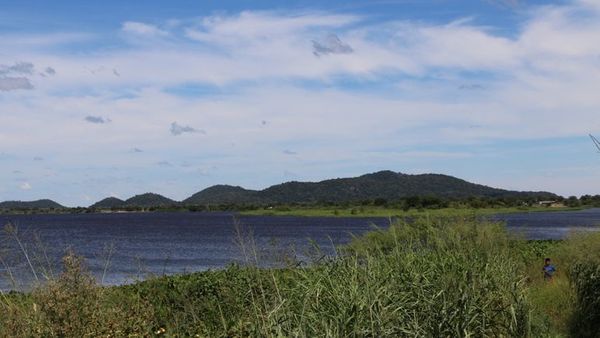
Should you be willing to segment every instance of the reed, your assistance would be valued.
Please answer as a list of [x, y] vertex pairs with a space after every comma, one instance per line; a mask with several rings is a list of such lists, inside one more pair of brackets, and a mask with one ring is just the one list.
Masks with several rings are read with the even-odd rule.
[[[583, 253], [587, 250], [600, 248], [599, 238], [575, 236], [562, 242], [529, 242], [508, 236], [502, 225], [463, 216], [424, 216], [409, 222], [398, 222], [385, 229], [376, 229], [339, 249], [336, 258], [315, 254], [318, 259], [307, 265], [285, 258], [288, 264], [275, 268], [259, 268], [260, 253], [249, 233], [239, 230], [240, 246], [246, 257], [244, 264], [230, 266], [224, 269], [183, 275], [157, 277], [138, 283], [115, 287], [101, 287], [85, 269], [83, 260], [71, 253], [65, 257], [61, 274], [27, 293], [3, 293], [0, 299], [0, 332], [9, 336], [55, 336], [72, 337], [95, 336], [124, 336], [279, 337], [284, 336], [307, 337], [317, 336], [332, 337], [364, 336], [379, 337], [480, 337], [495, 336], [528, 337], [585, 335], [595, 330], [597, 310], [598, 288], [597, 277], [598, 261]], [[560, 268], [554, 283], [544, 282], [540, 276], [540, 257], [551, 254]], [[588, 331], [574, 331], [574, 327], [586, 325]]]

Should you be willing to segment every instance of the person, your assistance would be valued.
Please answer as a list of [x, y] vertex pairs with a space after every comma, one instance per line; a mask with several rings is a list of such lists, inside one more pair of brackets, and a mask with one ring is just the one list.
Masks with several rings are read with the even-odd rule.
[[550, 258], [545, 258], [543, 268], [542, 268], [544, 280], [549, 281], [551, 281], [556, 271], [556, 269], [554, 265], [552, 265], [551, 260]]

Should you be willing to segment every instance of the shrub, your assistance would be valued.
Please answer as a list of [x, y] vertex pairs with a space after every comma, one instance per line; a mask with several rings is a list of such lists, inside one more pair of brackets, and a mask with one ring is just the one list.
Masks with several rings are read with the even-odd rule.
[[96, 283], [94, 279], [84, 267], [82, 258], [70, 253], [63, 258], [63, 272], [56, 280], [51, 280], [46, 284], [33, 290], [30, 294], [15, 294], [10, 298], [4, 298], [2, 304], [2, 315], [0, 319], [0, 330], [8, 336], [22, 337], [43, 336], [74, 337], [147, 335], [151, 329], [148, 303], [130, 294], [124, 294], [116, 289], [100, 287]]
[[571, 273], [571, 279], [575, 289], [576, 295], [575, 311], [574, 311], [571, 323], [571, 332], [574, 337], [600, 337], [600, 265], [596, 262], [589, 261], [577, 263], [573, 267]]

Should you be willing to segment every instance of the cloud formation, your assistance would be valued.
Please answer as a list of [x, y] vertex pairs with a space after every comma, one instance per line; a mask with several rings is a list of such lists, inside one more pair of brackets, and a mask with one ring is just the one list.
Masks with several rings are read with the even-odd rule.
[[32, 188], [32, 187], [29, 182], [24, 182], [20, 184], [19, 187], [22, 190], [31, 190]]
[[303, 34], [318, 29], [342, 27], [357, 21], [358, 16], [326, 13], [299, 13], [301, 14], [264, 11], [245, 11], [236, 15], [224, 16], [220, 15], [208, 16], [203, 18], [200, 25], [186, 28], [186, 36], [194, 40], [229, 45], [241, 43], [245, 40], [249, 44], [264, 42], [267, 43], [275, 41], [288, 40], [298, 34]]
[[165, 161], [164, 160], [156, 162], [156, 165], [163, 167], [171, 167], [172, 165], [169, 161]]
[[34, 68], [34, 67], [33, 63], [29, 62], [18, 62], [13, 65], [10, 66], [6, 65], [0, 65], [0, 75], [21, 74], [33, 74]]
[[171, 125], [170, 129], [170, 133], [175, 136], [177, 136], [186, 133], [197, 133], [206, 134], [206, 132], [205, 131], [201, 129], [197, 129], [190, 126], [187, 126], [181, 125], [176, 122], [172, 122]]
[[124, 32], [141, 36], [152, 37], [163, 37], [169, 34], [165, 31], [160, 29], [156, 26], [150, 24], [139, 22], [129, 21], [123, 23], [122, 28]]
[[[3, 114], [0, 141], [13, 154], [26, 154], [9, 159], [18, 169], [31, 164], [32, 149], [66, 167], [78, 168], [84, 151], [100, 151], [103, 155], [89, 160], [91, 169], [68, 176], [56, 169], [37, 168], [36, 178], [51, 175], [53, 182], [66, 183], [92, 172], [100, 176], [117, 167], [137, 180], [120, 185], [89, 187], [107, 195], [110, 191], [131, 195], [122, 189], [140, 190], [155, 178], [155, 161], [164, 157], [177, 164], [187, 159], [208, 167], [217, 165], [212, 178], [221, 182], [234, 182], [241, 177], [269, 176], [264, 179], [245, 182], [256, 187], [277, 181], [291, 160], [301, 180], [359, 174], [376, 169], [447, 172], [489, 184], [503, 183], [498, 167], [514, 166], [523, 173], [523, 189], [542, 189], [577, 192], [599, 190], [600, 179], [597, 173], [584, 173], [572, 184], [527, 180], [533, 168], [551, 160], [538, 154], [562, 154], [582, 162], [589, 161], [589, 144], [586, 138], [583, 150], [568, 141], [591, 133], [600, 134], [599, 97], [600, 71], [600, 11], [597, 1], [579, 1], [559, 5], [527, 6], [514, 27], [493, 27], [476, 19], [436, 20], [375, 20], [367, 14], [346, 15], [333, 12], [259, 11], [213, 15], [183, 20], [173, 29], [167, 21], [154, 25], [132, 22], [123, 25], [120, 44], [99, 46], [89, 54], [58, 49], [64, 42], [45, 42], [43, 50], [32, 40], [8, 56], [0, 55], [0, 110]], [[111, 139], [92, 134], [71, 122], [89, 113], [89, 123], [106, 123], [105, 112], [119, 113], [119, 121], [111, 126]], [[178, 194], [210, 181], [201, 181], [182, 167], [174, 165], [171, 180], [181, 179]], [[31, 64], [55, 66], [60, 76], [39, 78], [40, 69], [13, 60], [32, 60]], [[101, 152], [107, 148], [122, 149], [122, 144], [143, 146], [149, 154], [133, 157], [130, 151]], [[523, 155], [522, 144], [550, 142], [548, 138], [562, 141]], [[199, 144], [193, 134], [205, 132], [193, 126], [202, 126], [211, 132]], [[301, 149], [302, 158], [281, 156], [294, 154], [294, 149]], [[403, 156], [375, 149], [393, 148]], [[199, 95], [189, 88], [210, 88]], [[315, 40], [330, 31], [336, 34]], [[43, 42], [57, 40], [49, 35]], [[140, 167], [148, 170], [138, 176]]]
[[479, 84], [464, 84], [457, 87], [461, 90], [482, 90], [486, 88], [483, 85]]
[[90, 123], [97, 124], [103, 124], [111, 122], [112, 121], [108, 118], [103, 117], [99, 116], [93, 116], [89, 115], [84, 118], [85, 121]]
[[336, 34], [328, 34], [324, 39], [320, 40], [312, 40], [313, 48], [313, 54], [316, 56], [331, 54], [348, 54], [354, 52], [351, 46], [347, 44], [342, 42]]
[[[34, 64], [31, 62], [17, 62], [11, 65], [0, 64], [0, 91], [28, 90], [34, 89], [31, 78], [36, 72]], [[43, 72], [39, 72], [36, 74], [44, 78], [48, 75], [55, 75], [56, 73], [52, 67], [47, 67]]]
[[34, 87], [28, 78], [24, 77], [0, 77], [0, 91], [12, 91], [21, 89], [26, 90], [30, 90], [34, 88]]

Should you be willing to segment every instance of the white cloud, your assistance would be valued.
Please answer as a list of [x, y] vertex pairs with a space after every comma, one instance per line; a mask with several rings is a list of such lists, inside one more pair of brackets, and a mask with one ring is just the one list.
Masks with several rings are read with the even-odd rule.
[[[248, 161], [273, 166], [278, 176], [300, 156], [282, 156], [282, 149], [301, 150], [302, 160], [316, 168], [324, 163], [367, 163], [374, 157], [380, 163], [395, 163], [395, 156], [415, 160], [451, 159], [478, 160], [478, 155], [469, 151], [435, 150], [436, 145], [466, 145], [515, 140], [578, 136], [600, 131], [600, 97], [596, 91], [600, 78], [600, 11], [588, 10], [584, 21], [577, 14], [596, 5], [590, 1], [580, 1], [567, 6], [536, 7], [525, 17], [519, 29], [508, 36], [466, 20], [440, 24], [407, 21], [375, 23], [363, 17], [325, 13], [244, 12], [237, 15], [204, 17], [194, 24], [182, 22], [157, 26], [133, 22], [123, 24], [124, 32], [157, 38], [148, 45], [132, 44], [123, 48], [83, 54], [49, 52], [23, 48], [0, 56], [0, 64], [14, 67], [14, 60], [29, 60], [36, 65], [50, 65], [59, 71], [52, 77], [18, 80], [0, 79], [2, 125], [0, 143], [14, 153], [28, 154], [28, 161], [36, 154], [70, 167], [85, 165], [147, 168], [167, 157], [176, 164], [192, 156], [207, 157], [205, 167], [247, 167]], [[106, 121], [106, 111], [120, 123], [107, 124], [101, 128], [81, 128], [71, 121], [82, 119], [81, 112]], [[195, 85], [219, 88], [219, 94], [174, 95], [171, 87]], [[193, 125], [210, 129], [200, 145], [195, 137], [169, 137], [167, 127], [172, 135], [204, 132]], [[315, 58], [314, 40], [327, 51], [343, 51]], [[403, 150], [391, 156], [373, 151], [386, 146]], [[137, 147], [146, 151], [133, 157], [128, 150]], [[333, 44], [322, 41], [327, 35], [337, 37]], [[286, 164], [275, 168], [280, 160]]]
[[32, 188], [32, 187], [29, 182], [24, 182], [20, 184], [19, 187], [22, 190], [31, 190]]
[[[573, 16], [571, 7], [543, 7], [534, 13], [517, 36], [510, 38], [495, 34], [491, 28], [476, 26], [466, 19], [442, 25], [408, 22], [390, 22], [374, 25], [365, 24], [356, 16], [310, 13], [289, 15], [273, 12], [246, 12], [232, 16], [212, 16], [204, 18], [198, 26], [187, 26], [186, 35], [198, 43], [184, 42], [179, 37], [126, 51], [117, 51], [105, 56], [46, 58], [44, 63], [56, 65], [69, 71], [59, 80], [53, 80], [53, 85], [66, 84], [126, 86], [153, 85], [161, 86], [193, 81], [224, 85], [241, 81], [300, 78], [322, 81], [337, 75], [376, 79], [391, 72], [420, 77], [435, 72], [479, 71], [500, 73], [504, 77], [516, 76], [534, 71], [556, 72], [569, 67], [582, 68], [578, 62], [595, 63], [600, 52], [599, 44], [587, 43], [597, 37], [600, 27], [594, 20], [579, 22]], [[141, 34], [165, 36], [168, 32], [143, 23], [126, 22], [124, 29]], [[127, 76], [115, 76], [109, 72], [91, 77], [82, 76], [81, 69], [96, 69], [100, 65], [118, 68], [127, 72]], [[335, 58], [312, 58], [315, 41], [321, 50], [336, 51]], [[318, 37], [325, 36], [336, 37], [335, 43]]]
[[163, 37], [168, 35], [167, 31], [162, 30], [154, 25], [144, 23], [140, 22], [128, 21], [123, 23], [122, 28], [124, 32], [141, 36], [152, 37]]
[[211, 16], [203, 18], [199, 26], [187, 29], [187, 36], [192, 39], [223, 44], [232, 44], [236, 45], [245, 40], [251, 42], [274, 40], [278, 38], [288, 39], [297, 34], [317, 29], [329, 29], [345, 26], [359, 21], [358, 16], [320, 13], [303, 13], [292, 15], [286, 13], [270, 12], [255, 12], [247, 11], [233, 16]]
[[410, 55], [415, 64], [420, 64], [421, 68], [430, 67], [458, 68], [472, 70], [495, 70], [517, 65], [519, 61], [517, 57], [518, 48], [515, 48], [514, 42], [506, 38], [492, 35], [487, 32], [485, 28], [471, 26], [466, 23], [459, 22], [441, 26], [401, 25], [394, 36], [395, 44], [398, 44], [398, 52], [403, 51]]

